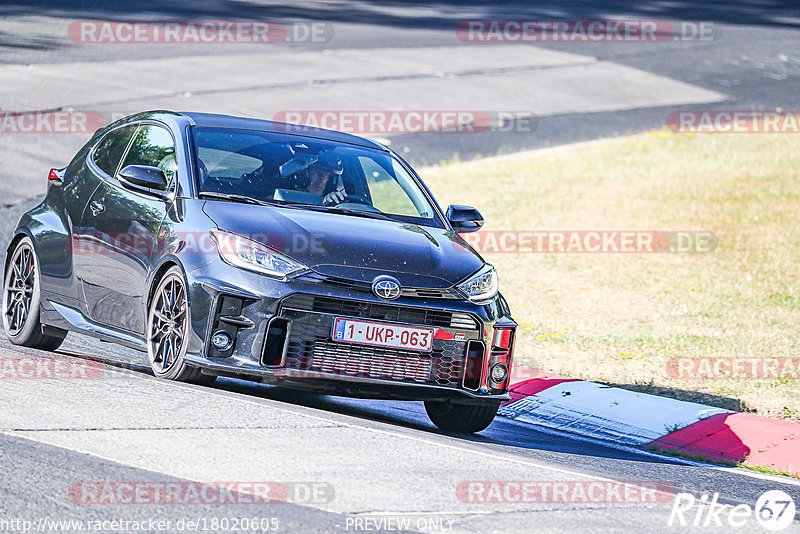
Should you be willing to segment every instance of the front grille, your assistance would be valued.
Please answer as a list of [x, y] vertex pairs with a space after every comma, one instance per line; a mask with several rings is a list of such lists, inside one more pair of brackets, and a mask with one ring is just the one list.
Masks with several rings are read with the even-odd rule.
[[442, 310], [437, 310], [346, 300], [319, 296], [298, 294], [287, 298], [283, 303], [284, 308], [336, 315], [341, 316], [368, 318], [406, 324], [426, 325], [467, 330], [475, 330], [479, 328], [477, 321], [470, 315], [466, 313]]
[[280, 315], [292, 321], [285, 361], [287, 369], [302, 370], [348, 376], [396, 381], [410, 383], [422, 383], [450, 387], [460, 387], [466, 354], [466, 341], [434, 339], [431, 353], [336, 342], [329, 340], [334, 315], [326, 315], [284, 307]]
[[463, 299], [463, 296], [459, 294], [454, 290], [450, 289], [438, 289], [416, 288], [403, 288], [401, 291], [402, 296], [407, 297], [411, 297], [433, 299]]
[[[370, 293], [372, 292], [372, 284], [368, 282], [364, 282], [328, 276], [313, 272], [308, 272], [297, 277], [298, 280], [309, 282], [333, 285], [341, 288]], [[414, 298], [437, 299], [463, 299], [464, 297], [459, 292], [452, 288], [439, 289], [423, 288], [413, 288], [403, 287], [401, 291], [402, 296]]]
[[351, 346], [315, 339], [309, 364], [316, 370], [326, 373], [403, 381], [410, 381], [423, 383], [429, 380], [432, 364], [431, 356], [419, 354], [409, 354], [403, 351], [374, 347], [359, 346], [357, 350], [353, 351]]
[[311, 271], [297, 276], [296, 279], [308, 282], [318, 283], [332, 285], [346, 289], [350, 289], [358, 291], [367, 292], [371, 292], [371, 284], [367, 282], [361, 282], [347, 279], [328, 276]]

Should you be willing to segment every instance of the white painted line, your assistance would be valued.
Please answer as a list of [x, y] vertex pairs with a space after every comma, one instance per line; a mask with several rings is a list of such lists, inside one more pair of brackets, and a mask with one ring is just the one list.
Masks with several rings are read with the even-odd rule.
[[[279, 401], [268, 399], [257, 400], [240, 393], [175, 382], [170, 382], [169, 386], [197, 392], [202, 392], [221, 397], [233, 398], [246, 403], [263, 407], [267, 405], [272, 409], [300, 417], [304, 417], [338, 425], [410, 440], [426, 444], [526, 466], [590, 480], [610, 482], [620, 481], [542, 464], [514, 457], [501, 451], [485, 452], [469, 447], [441, 443], [422, 437], [412, 436], [396, 430], [382, 430], [302, 412], [303, 408], [325, 413], [322, 409], [307, 407], [299, 407], [292, 409]], [[596, 438], [575, 434], [571, 432], [553, 429], [536, 423], [516, 421], [522, 425], [533, 425], [539, 431], [557, 436], [607, 447], [644, 456], [659, 458], [702, 468], [714, 469], [758, 479], [766, 480], [800, 487], [800, 480], [762, 473], [683, 458]], [[128, 375], [137, 380], [163, 381], [131, 369], [110, 367], [108, 371]], [[124, 465], [133, 465], [114, 456], [98, 454], [91, 451], [59, 446], [61, 448], [93, 456]], [[49, 443], [26, 432], [25, 439]], [[20, 433], [12, 431], [0, 431], [4, 435], [18, 436]], [[353, 419], [357, 417], [340, 414], [341, 418]], [[392, 424], [375, 422], [391, 428]], [[161, 472], [156, 469], [150, 469], [154, 472]]]
[[[591, 480], [610, 482], [619, 482], [615, 480], [555, 467], [517, 458], [501, 452], [486, 452], [477, 450], [473, 448], [441, 443], [435, 441], [390, 430], [383, 430], [329, 419], [321, 416], [301, 414], [296, 411], [270, 405], [271, 409], [320, 420], [326, 422], [374, 433], [388, 435], [439, 447], [455, 450], [493, 459], [527, 466]], [[263, 407], [263, 403], [255, 401], [238, 393], [231, 393], [241, 401]], [[215, 390], [209, 388], [209, 393], [224, 396]], [[173, 385], [180, 387], [188, 387], [178, 382]], [[375, 422], [391, 426], [390, 423]]]
[[[283, 403], [269, 399], [256, 400], [244, 394], [224, 391], [176, 382], [164, 383], [164, 386], [205, 393], [262, 407], [268, 406], [271, 410], [324, 422], [376, 434], [386, 435], [445, 449], [453, 450], [492, 460], [515, 464], [587, 480], [610, 482], [620, 481], [543, 464], [516, 457], [501, 451], [486, 451], [478, 450], [474, 447], [443, 443], [391, 429], [393, 425], [389, 423], [374, 422], [389, 428], [384, 430], [316, 415], [308, 414], [304, 410], [312, 410], [325, 413], [321, 409], [306, 407], [291, 409], [284, 407]], [[44, 436], [53, 432], [34, 433], [0, 430], [0, 433], [16, 436], [23, 436], [27, 439], [49, 443]], [[103, 455], [91, 450], [54, 445], [73, 451], [91, 455], [126, 465], [133, 465], [117, 457]], [[117, 369], [118, 373], [128, 373], [136, 379], [163, 381], [163, 380], [125, 369]], [[357, 417], [340, 414], [342, 419], [358, 419]], [[458, 442], [457, 438], [447, 438]], [[153, 468], [154, 471], [163, 472]]]
[[[720, 470], [731, 473], [758, 479], [767, 480], [800, 487], [800, 480], [796, 479], [752, 471], [746, 469], [726, 466], [655, 452], [638, 447], [592, 437], [575, 434], [569, 431], [557, 430], [540, 424], [523, 422], [516, 420], [522, 424], [536, 426], [539, 431], [584, 442], [590, 443], [640, 455], [674, 461], [697, 467]], [[271, 408], [344, 426], [348, 426], [372, 432], [392, 435], [425, 443], [461, 451], [476, 453], [486, 457], [497, 458], [501, 453], [486, 453], [453, 445], [438, 443], [425, 439], [406, 435], [396, 431], [374, 429], [355, 424], [335, 421], [318, 416], [299, 413], [293, 410], [271, 406]], [[544, 465], [507, 456], [504, 460], [584, 478], [595, 480], [618, 482], [614, 480]], [[207, 388], [179, 383], [175, 383], [176, 386], [194, 389], [203, 389], [220, 396], [235, 395], [245, 402], [261, 405], [258, 401], [252, 400], [240, 393], [227, 392], [223, 393]], [[128, 369], [122, 372], [135, 373]]]

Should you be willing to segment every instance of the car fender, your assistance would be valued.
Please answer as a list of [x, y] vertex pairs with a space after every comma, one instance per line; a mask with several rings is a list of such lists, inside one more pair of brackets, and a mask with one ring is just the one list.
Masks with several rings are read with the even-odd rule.
[[64, 215], [54, 208], [47, 197], [41, 203], [22, 215], [14, 232], [14, 237], [10, 243], [7, 255], [22, 235], [28, 236], [33, 243], [38, 260], [41, 274], [41, 288], [44, 295], [55, 295], [65, 298], [73, 303], [78, 297], [77, 282], [74, 278], [73, 259], [73, 248], [70, 237], [71, 233], [70, 226]]

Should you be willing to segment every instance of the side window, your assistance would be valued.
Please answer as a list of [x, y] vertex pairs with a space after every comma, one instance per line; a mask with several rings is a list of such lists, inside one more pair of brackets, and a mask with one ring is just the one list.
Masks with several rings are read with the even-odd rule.
[[362, 167], [366, 179], [373, 205], [384, 213], [416, 217], [431, 217], [427, 214], [421, 214], [396, 178], [372, 159], [365, 157], [359, 157], [358, 161]]
[[92, 157], [95, 164], [109, 176], [113, 176], [117, 170], [117, 166], [127, 146], [130, 139], [137, 127], [133, 125], [117, 129], [106, 135], [97, 146], [94, 151]]
[[255, 171], [261, 167], [263, 162], [259, 159], [241, 154], [230, 152], [226, 150], [219, 150], [203, 147], [198, 147], [197, 153], [199, 158], [207, 168], [208, 175], [218, 178], [223, 178], [227, 180], [237, 180], [241, 179], [243, 175], [251, 173]]
[[119, 169], [121, 169], [129, 165], [142, 165], [162, 168], [168, 181], [171, 181], [177, 171], [178, 167], [175, 155], [175, 147], [171, 134], [164, 128], [152, 125], [141, 125], [137, 131]]

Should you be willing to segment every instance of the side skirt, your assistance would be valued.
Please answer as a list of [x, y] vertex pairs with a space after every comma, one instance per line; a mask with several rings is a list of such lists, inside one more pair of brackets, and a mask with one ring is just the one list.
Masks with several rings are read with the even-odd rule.
[[56, 312], [61, 320], [52, 321], [46, 316], [51, 314], [43, 308], [42, 322], [51, 325], [95, 337], [103, 341], [116, 343], [139, 351], [146, 352], [147, 348], [146, 342], [139, 336], [97, 323], [87, 318], [79, 311], [51, 300], [46, 300], [47, 305]]

